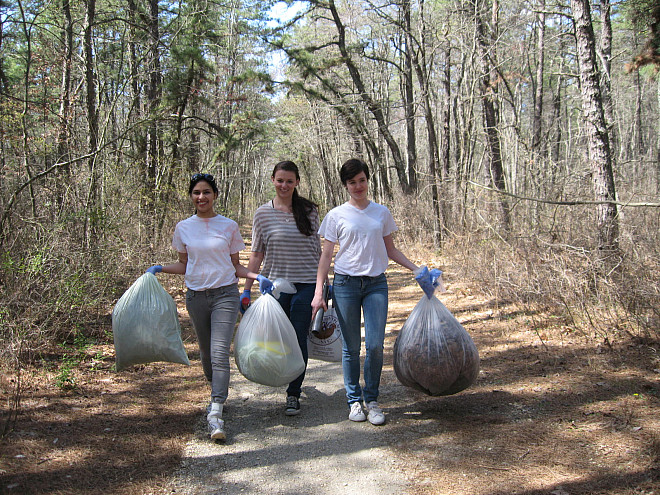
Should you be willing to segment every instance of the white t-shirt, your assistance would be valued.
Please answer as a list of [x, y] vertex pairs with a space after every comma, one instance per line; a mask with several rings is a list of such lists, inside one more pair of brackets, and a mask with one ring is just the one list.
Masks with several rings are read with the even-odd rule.
[[176, 226], [172, 242], [173, 248], [178, 252], [187, 253], [188, 257], [185, 276], [185, 283], [188, 288], [196, 291], [200, 291], [230, 285], [238, 282], [235, 269], [231, 260], [230, 256], [246, 248], [236, 222], [221, 215], [217, 215], [212, 218], [201, 218], [195, 215], [180, 222]]
[[388, 208], [382, 205], [372, 202], [362, 211], [347, 202], [329, 211], [323, 220], [318, 233], [328, 241], [339, 244], [339, 249], [335, 257], [334, 268], [335, 273], [353, 276], [369, 276], [374, 277], [384, 273], [387, 268], [389, 260], [383, 238], [398, 229]]

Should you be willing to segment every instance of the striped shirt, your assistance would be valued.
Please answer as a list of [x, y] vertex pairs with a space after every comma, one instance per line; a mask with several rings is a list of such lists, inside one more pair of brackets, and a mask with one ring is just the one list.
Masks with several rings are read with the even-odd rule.
[[[278, 278], [283, 278], [292, 283], [315, 283], [321, 250], [319, 237], [316, 233], [308, 236], [301, 233], [297, 228], [293, 214], [275, 209], [271, 201], [257, 208], [254, 217], [252, 231], [252, 251], [264, 253], [263, 265], [261, 273], [273, 281]], [[309, 214], [313, 233], [317, 231], [319, 227], [318, 211], [314, 210]]]

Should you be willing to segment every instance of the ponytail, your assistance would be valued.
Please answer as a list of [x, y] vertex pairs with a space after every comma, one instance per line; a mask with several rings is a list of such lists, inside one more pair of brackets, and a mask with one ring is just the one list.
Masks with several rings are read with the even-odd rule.
[[310, 218], [310, 214], [317, 209], [317, 205], [311, 201], [299, 195], [295, 188], [292, 197], [292, 210], [297, 228], [303, 235], [310, 236], [316, 233], [313, 229]]

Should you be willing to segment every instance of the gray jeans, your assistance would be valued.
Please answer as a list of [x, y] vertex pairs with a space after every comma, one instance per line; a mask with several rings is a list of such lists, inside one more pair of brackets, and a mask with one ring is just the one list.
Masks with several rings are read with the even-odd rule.
[[230, 374], [229, 354], [240, 303], [237, 283], [218, 288], [201, 291], [188, 290], [186, 294], [186, 306], [197, 335], [200, 352], [200, 357], [204, 373], [211, 386], [211, 401], [223, 403], [227, 400]]

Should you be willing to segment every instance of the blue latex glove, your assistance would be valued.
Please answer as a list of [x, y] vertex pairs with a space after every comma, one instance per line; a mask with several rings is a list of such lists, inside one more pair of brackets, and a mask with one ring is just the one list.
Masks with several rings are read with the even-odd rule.
[[248, 307], [250, 306], [251, 302], [251, 291], [247, 289], [245, 289], [242, 294], [240, 300], [241, 304], [240, 306], [240, 310], [241, 314], [244, 314]]
[[149, 267], [146, 271], [146, 273], [150, 273], [154, 275], [159, 272], [162, 272], [162, 266], [160, 265], [156, 265]]
[[439, 285], [439, 280], [442, 274], [441, 270], [435, 269], [429, 270], [427, 266], [423, 266], [416, 272], [415, 277], [416, 280], [428, 298], [431, 299]]
[[258, 275], [257, 278], [258, 283], [259, 281], [259, 289], [261, 293], [265, 295], [266, 294], [272, 293], [273, 289], [273, 284], [269, 279], [262, 275]]

